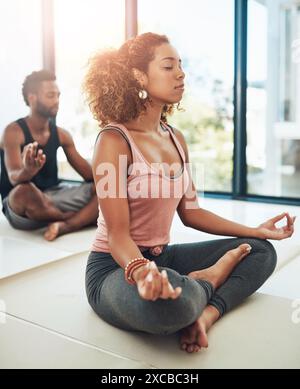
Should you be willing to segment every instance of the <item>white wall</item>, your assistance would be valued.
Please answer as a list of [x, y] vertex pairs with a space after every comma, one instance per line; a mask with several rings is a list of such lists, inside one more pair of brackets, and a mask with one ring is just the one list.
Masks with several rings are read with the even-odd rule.
[[41, 0], [9, 0], [0, 2], [0, 85], [1, 93], [0, 116], [0, 134], [8, 123], [18, 118], [27, 114], [28, 110], [23, 100], [21, 91], [23, 82], [26, 76], [35, 70], [40, 70], [42, 67], [42, 37], [41, 14]]

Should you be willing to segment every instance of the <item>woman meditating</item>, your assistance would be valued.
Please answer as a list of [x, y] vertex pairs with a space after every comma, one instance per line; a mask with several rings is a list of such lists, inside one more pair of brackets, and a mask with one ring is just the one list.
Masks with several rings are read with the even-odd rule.
[[[156, 334], [170, 334], [179, 332], [181, 348], [190, 354], [208, 346], [207, 333], [210, 327], [225, 314], [257, 290], [273, 272], [276, 265], [276, 253], [271, 243], [265, 239], [281, 240], [293, 235], [295, 218], [286, 213], [274, 217], [255, 228], [232, 222], [200, 207], [189, 167], [189, 153], [183, 134], [168, 124], [167, 117], [183, 97], [185, 76], [179, 55], [166, 36], [149, 33], [145, 33], [127, 41], [117, 50], [110, 50], [95, 55], [90, 61], [84, 87], [91, 110], [102, 128], [96, 141], [93, 159], [93, 172], [99, 204], [98, 228], [86, 269], [86, 290], [89, 303], [95, 312], [105, 321], [121, 329]], [[176, 210], [184, 225], [208, 233], [231, 237], [207, 241], [169, 244], [171, 223]], [[278, 228], [274, 224], [284, 218], [288, 221], [284, 227]]]

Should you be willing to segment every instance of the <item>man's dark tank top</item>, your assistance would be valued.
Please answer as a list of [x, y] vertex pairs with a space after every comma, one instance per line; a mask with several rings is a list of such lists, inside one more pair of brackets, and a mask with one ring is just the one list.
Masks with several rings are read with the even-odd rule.
[[[57, 150], [60, 145], [58, 135], [57, 126], [51, 121], [49, 121], [50, 136], [46, 145], [44, 146], [38, 145], [38, 149], [42, 149], [44, 154], [46, 155], [46, 161], [44, 167], [29, 181], [36, 185], [39, 189], [43, 191], [53, 186], [58, 185], [59, 182], [58, 178], [57, 159]], [[13, 188], [13, 187], [9, 180], [4, 160], [5, 152], [1, 147], [0, 149], [1, 165], [0, 188], [0, 193], [3, 200]], [[22, 130], [24, 135], [25, 141], [21, 146], [21, 154], [25, 145], [35, 142], [25, 120], [22, 118], [16, 121]]]

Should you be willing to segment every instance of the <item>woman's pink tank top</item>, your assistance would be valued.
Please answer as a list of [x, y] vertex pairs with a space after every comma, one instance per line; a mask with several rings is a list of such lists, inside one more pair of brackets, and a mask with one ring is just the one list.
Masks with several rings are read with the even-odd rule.
[[[182, 197], [189, 187], [190, 177], [186, 164], [185, 152], [173, 131], [165, 123], [164, 126], [171, 134], [171, 138], [175, 144], [183, 162], [183, 170], [174, 177], [171, 177], [165, 173], [163, 168], [157, 164], [150, 164], [144, 157], [134, 141], [128, 129], [123, 125], [116, 123], [111, 123], [102, 130], [117, 131], [121, 132], [131, 147], [133, 162], [129, 169], [130, 172], [127, 178], [127, 196], [130, 213], [130, 235], [141, 251], [148, 249], [155, 255], [159, 255], [163, 246], [170, 242], [170, 231], [173, 218], [177, 207]], [[92, 251], [103, 252], [110, 252], [108, 240], [107, 228], [99, 205], [98, 227], [92, 247]], [[116, 129], [109, 129], [110, 125]], [[177, 168], [176, 171], [181, 170]]]

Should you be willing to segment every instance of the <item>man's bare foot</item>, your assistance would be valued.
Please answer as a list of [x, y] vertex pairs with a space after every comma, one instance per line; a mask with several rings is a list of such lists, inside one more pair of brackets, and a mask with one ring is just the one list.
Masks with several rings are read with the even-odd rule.
[[248, 244], [240, 244], [237, 248], [227, 251], [214, 265], [202, 270], [192, 272], [187, 275], [194, 279], [202, 279], [210, 282], [215, 289], [225, 282], [225, 281], [231, 273], [236, 265], [246, 256], [248, 255], [251, 250], [251, 246]]
[[71, 231], [70, 227], [66, 221], [58, 221], [60, 222], [56, 222], [49, 224], [47, 229], [45, 233], [44, 234], [44, 238], [49, 241], [52, 241], [56, 239], [57, 237], [67, 233]]
[[202, 347], [207, 348], [208, 346], [208, 342], [207, 333], [209, 329], [220, 316], [219, 312], [214, 306], [208, 305], [204, 310], [199, 318], [191, 325], [187, 327], [181, 331], [181, 336], [180, 341], [181, 349], [189, 353], [199, 352]]

